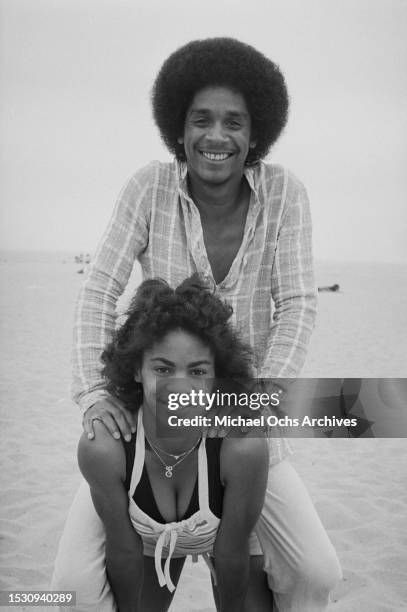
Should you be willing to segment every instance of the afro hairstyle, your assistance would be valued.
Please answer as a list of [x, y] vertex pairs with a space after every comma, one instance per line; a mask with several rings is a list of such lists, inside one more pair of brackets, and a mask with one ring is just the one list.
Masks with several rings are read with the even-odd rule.
[[246, 164], [252, 164], [265, 157], [281, 133], [287, 121], [289, 101], [285, 80], [278, 66], [253, 47], [235, 39], [221, 37], [193, 41], [181, 47], [169, 56], [162, 66], [154, 83], [151, 96], [154, 120], [159, 129], [163, 141], [169, 150], [179, 161], [185, 161], [184, 147], [176, 140], [183, 135], [186, 115], [196, 93], [207, 87], [214, 86], [223, 86], [243, 95], [251, 118], [252, 130], [252, 138], [258, 143], [248, 154]]

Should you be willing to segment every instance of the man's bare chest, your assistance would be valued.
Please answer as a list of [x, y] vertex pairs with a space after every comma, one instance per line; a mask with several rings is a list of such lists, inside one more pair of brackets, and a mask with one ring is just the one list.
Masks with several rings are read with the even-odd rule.
[[214, 279], [217, 284], [221, 282], [227, 275], [239, 250], [243, 240], [244, 233], [245, 219], [240, 219], [233, 222], [222, 224], [202, 224], [204, 241], [208, 258]]

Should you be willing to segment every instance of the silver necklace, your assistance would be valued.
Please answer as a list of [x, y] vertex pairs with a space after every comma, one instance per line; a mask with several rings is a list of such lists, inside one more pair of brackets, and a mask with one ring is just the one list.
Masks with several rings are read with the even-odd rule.
[[162, 458], [154, 446], [145, 434], [146, 439], [154, 453], [163, 465], [165, 469], [165, 476], [170, 479], [173, 475], [173, 469], [178, 466], [181, 462], [185, 460], [190, 453], [195, 449], [198, 444], [200, 440], [198, 439], [192, 447], [188, 450], [181, 454], [184, 455], [172, 465], [168, 465]]
[[[185, 455], [190, 451], [188, 450], [178, 454], [173, 454], [155, 445], [155, 449], [161, 453], [163, 453], [177, 460]], [[152, 446], [151, 442], [147, 439], [150, 445], [151, 446]]]

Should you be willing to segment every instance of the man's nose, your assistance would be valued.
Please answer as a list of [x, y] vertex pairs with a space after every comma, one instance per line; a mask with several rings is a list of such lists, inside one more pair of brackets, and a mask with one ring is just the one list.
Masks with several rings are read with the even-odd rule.
[[227, 138], [221, 122], [214, 122], [216, 123], [212, 124], [207, 134], [207, 137], [209, 141], [218, 142], [225, 142]]

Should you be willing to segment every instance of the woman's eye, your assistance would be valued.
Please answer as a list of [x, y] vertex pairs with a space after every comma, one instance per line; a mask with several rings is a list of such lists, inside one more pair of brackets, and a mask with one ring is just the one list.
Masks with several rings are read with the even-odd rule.
[[241, 125], [239, 122], [235, 121], [229, 121], [227, 125], [233, 129], [238, 129], [242, 126]]
[[157, 366], [154, 371], [158, 374], [166, 374], [170, 371], [168, 367], [162, 366]]

